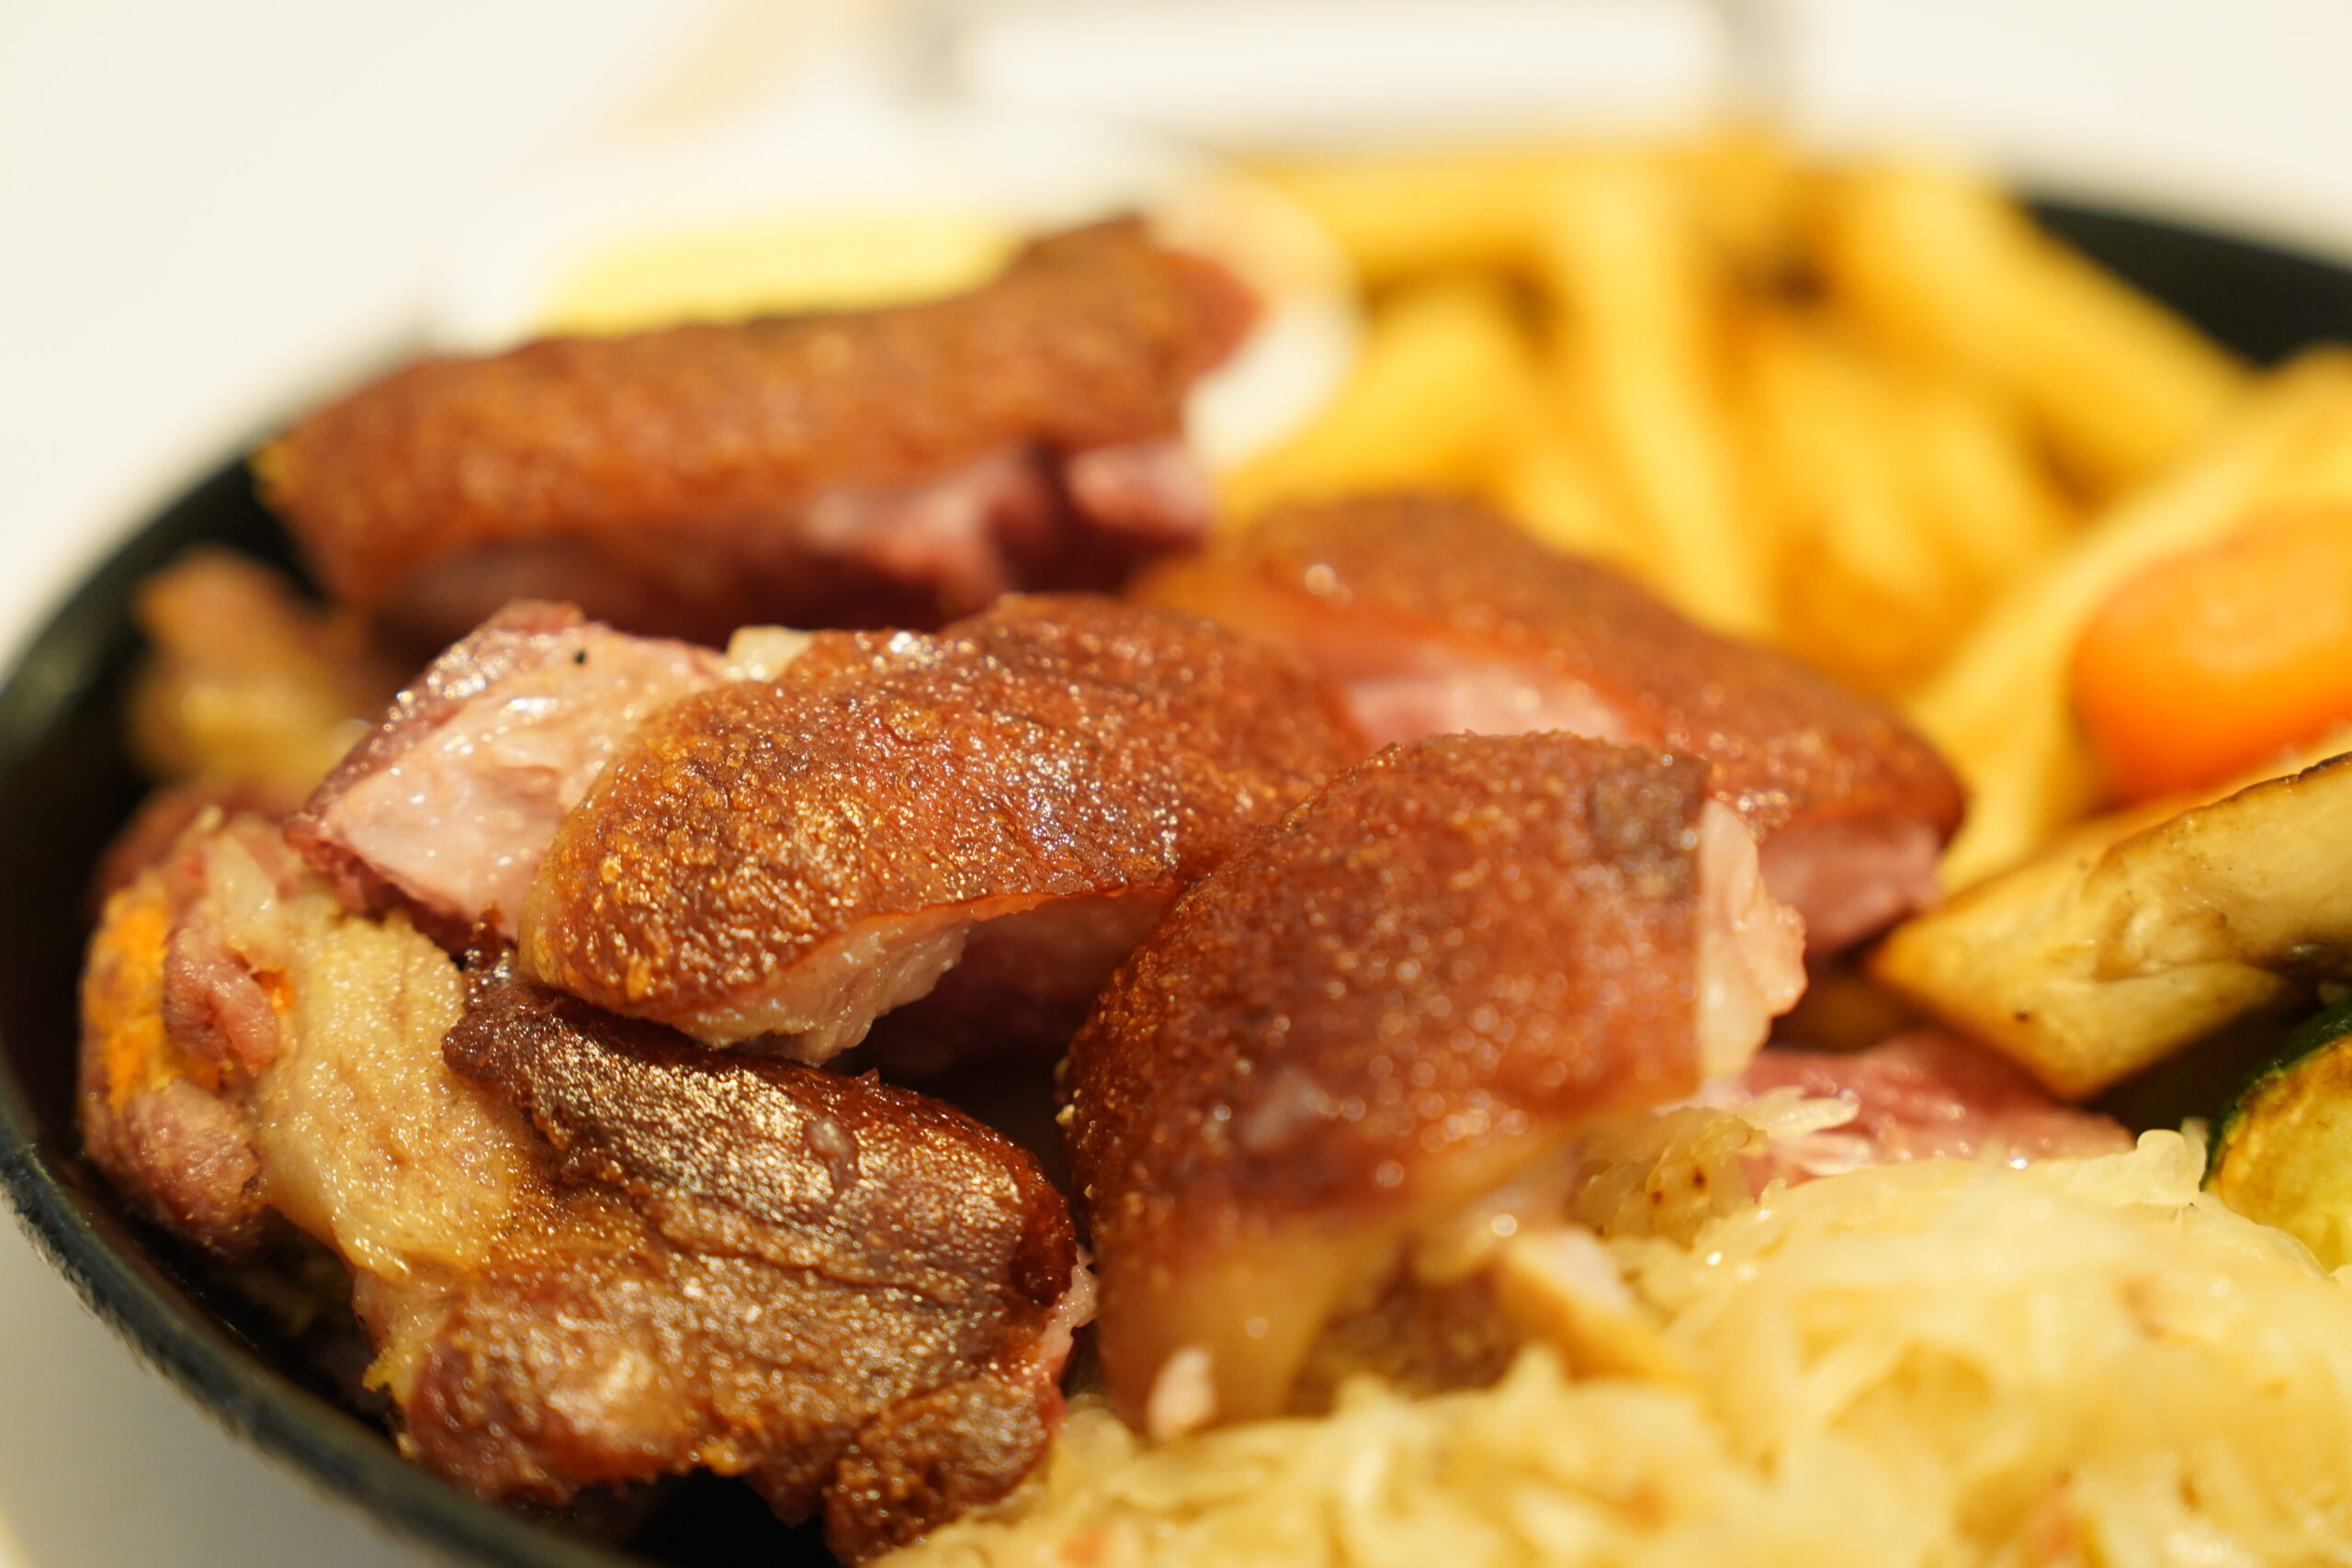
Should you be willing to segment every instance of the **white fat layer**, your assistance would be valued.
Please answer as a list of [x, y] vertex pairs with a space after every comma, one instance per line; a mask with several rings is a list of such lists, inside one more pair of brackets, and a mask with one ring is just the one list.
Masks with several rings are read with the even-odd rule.
[[739, 628], [730, 637], [725, 652], [724, 676], [730, 681], [771, 681], [777, 677], [807, 650], [813, 639], [811, 633], [778, 626], [754, 626]]
[[1068, 1286], [1058, 1300], [1036, 1347], [1034, 1356], [1043, 1378], [1058, 1380], [1073, 1347], [1076, 1332], [1094, 1320], [1097, 1312], [1099, 1294], [1091, 1266], [1091, 1254], [1080, 1247]]
[[1216, 1398], [1212, 1351], [1200, 1345], [1187, 1345], [1170, 1355], [1158, 1372], [1146, 1403], [1144, 1426], [1148, 1436], [1156, 1442], [1170, 1441], [1204, 1427], [1216, 1418]]
[[1700, 897], [1696, 1025], [1702, 1077], [1727, 1077], [1741, 1073], [1767, 1037], [1771, 1019], [1790, 1010], [1804, 990], [1804, 925], [1797, 912], [1770, 896], [1760, 874], [1756, 841], [1737, 816], [1721, 803], [1710, 801], [1702, 809], [1697, 856]]

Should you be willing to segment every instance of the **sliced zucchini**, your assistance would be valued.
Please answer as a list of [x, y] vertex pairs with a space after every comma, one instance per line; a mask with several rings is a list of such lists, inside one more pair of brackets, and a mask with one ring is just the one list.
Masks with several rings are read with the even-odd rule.
[[2352, 1000], [2346, 1000], [2306, 1021], [2289, 1035], [2277, 1054], [2245, 1082], [2220, 1121], [2205, 1184], [2238, 1213], [2285, 1230], [2304, 1242], [2329, 1269], [2352, 1262]]

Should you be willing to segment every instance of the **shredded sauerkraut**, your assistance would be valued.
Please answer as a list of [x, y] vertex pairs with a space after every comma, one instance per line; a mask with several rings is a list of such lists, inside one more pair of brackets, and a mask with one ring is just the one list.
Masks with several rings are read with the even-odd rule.
[[1836, 1564], [2263, 1564], [2352, 1561], [2352, 1294], [2288, 1236], [2235, 1216], [2199, 1188], [2203, 1151], [2190, 1137], [2151, 1132], [2129, 1154], [2032, 1166], [1939, 1160], [1860, 1170], [1784, 1190], [1704, 1221], [1688, 1240], [1619, 1232], [1605, 1246], [1689, 1378], [1570, 1377], [1548, 1346], [1528, 1348], [1497, 1386], [1411, 1401], [1358, 1381], [1329, 1416], [1240, 1425], [1153, 1447], [1082, 1398], [1046, 1466], [1003, 1506], [938, 1531], [891, 1563], [1121, 1568], [1183, 1564], [1443, 1568], [1530, 1563]]

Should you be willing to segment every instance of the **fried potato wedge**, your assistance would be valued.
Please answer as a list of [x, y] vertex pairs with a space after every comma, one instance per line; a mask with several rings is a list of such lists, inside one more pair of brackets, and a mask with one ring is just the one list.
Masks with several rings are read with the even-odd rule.
[[2352, 756], [2339, 755], [2172, 815], [2160, 807], [2087, 823], [2045, 854], [1896, 929], [1874, 957], [1872, 975], [1942, 1021], [1995, 1046], [2066, 1099], [2105, 1088], [2239, 1017], [2290, 1001], [2307, 980], [2352, 976]]

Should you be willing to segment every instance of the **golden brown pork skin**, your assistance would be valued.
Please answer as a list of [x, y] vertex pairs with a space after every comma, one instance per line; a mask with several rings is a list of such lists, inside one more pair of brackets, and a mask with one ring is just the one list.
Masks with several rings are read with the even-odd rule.
[[1836, 951], [1929, 899], [1938, 852], [1961, 820], [1962, 791], [1943, 761], [1889, 711], [1833, 684], [1781, 654], [1729, 640], [1691, 624], [1631, 580], [1604, 565], [1552, 552], [1473, 502], [1439, 496], [1368, 496], [1279, 511], [1200, 556], [1167, 563], [1136, 586], [1136, 598], [1207, 615], [1296, 651], [1342, 688], [1353, 717], [1374, 745], [1443, 732], [1510, 733], [1553, 728], [1694, 755], [1713, 764], [1713, 789], [1762, 840], [1764, 873], [1775, 894], [1804, 914], [1813, 952]]
[[[1020, 947], [1034, 965], [993, 994], [966, 987], [958, 1005], [1009, 1030], [1028, 1009], [994, 1010], [1007, 994], [1049, 1000], [1042, 1015], [1064, 1019], [1069, 996], [1089, 996], [1160, 906], [1362, 750], [1318, 682], [1282, 654], [1238, 640], [1204, 620], [1087, 596], [1013, 598], [937, 636], [821, 634], [776, 681], [728, 683], [680, 700], [650, 720], [559, 829], [524, 905], [518, 958], [526, 974], [613, 1010], [665, 1023], [719, 1047], [765, 1036], [762, 1047], [819, 1062], [857, 1042], [873, 1018], [928, 992], [972, 936], [996, 939], [1014, 918], [1043, 922]], [[1073, 908], [1091, 911], [1084, 931], [1053, 930]]]
[[1703, 1077], [1735, 1074], [1803, 986], [1795, 922], [1756, 886], [1753, 840], [1707, 794], [1705, 763], [1556, 734], [1440, 738], [1394, 748], [1349, 771], [1187, 893], [1119, 973], [1071, 1048], [1064, 1113], [1076, 1178], [1092, 1226], [1103, 1293], [1099, 1344], [1113, 1396], [1130, 1417], [1160, 1427], [1170, 1401], [1192, 1406], [1184, 1418], [1247, 1419], [1282, 1412], [1317, 1339], [1385, 1291], [1405, 1244], [1555, 1152], [1599, 1116], [1691, 1094]]
[[747, 1476], [787, 1518], [822, 1508], [835, 1551], [863, 1558], [1012, 1487], [1044, 1447], [1061, 1412], [1057, 1374], [1091, 1298], [1066, 1208], [1030, 1157], [958, 1112], [907, 1091], [784, 1064], [711, 1056], [681, 1038], [491, 973], [465, 985], [454, 962], [396, 914], [381, 919], [347, 913], [259, 818], [205, 824], [108, 902], [85, 978], [81, 1122], [90, 1154], [133, 1207], [224, 1261], [268, 1263], [291, 1228], [323, 1245], [350, 1268], [354, 1307], [379, 1353], [368, 1378], [391, 1396], [403, 1450], [484, 1496], [562, 1504], [582, 1489], [705, 1469]]
[[1141, 561], [1195, 537], [1210, 522], [1206, 487], [1181, 449], [1182, 400], [1192, 382], [1229, 353], [1251, 309], [1238, 285], [1212, 264], [1153, 245], [1136, 223], [1120, 221], [1039, 240], [988, 287], [949, 301], [874, 312], [687, 326], [620, 337], [547, 339], [491, 358], [427, 358], [351, 395], [300, 423], [258, 457], [264, 489], [330, 592], [438, 646], [515, 597], [570, 601], [622, 628], [718, 640], [737, 625], [934, 626], [1012, 589], [1111, 587]]

